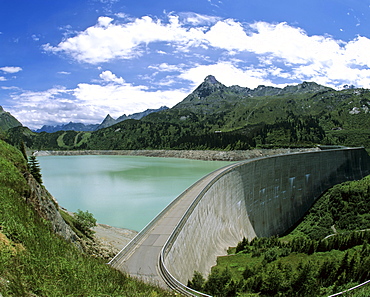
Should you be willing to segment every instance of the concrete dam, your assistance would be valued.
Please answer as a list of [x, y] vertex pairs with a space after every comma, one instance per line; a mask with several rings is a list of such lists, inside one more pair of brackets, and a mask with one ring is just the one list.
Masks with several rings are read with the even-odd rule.
[[206, 176], [184, 192], [169, 205], [130, 242], [110, 263], [114, 267], [149, 282], [170, 287], [188, 296], [201, 296], [184, 286], [196, 270], [205, 275], [209, 274], [211, 267], [216, 264], [217, 256], [225, 255], [229, 247], [234, 246], [245, 237], [250, 240], [257, 236], [270, 236], [284, 233], [301, 219], [317, 198], [326, 190], [334, 185], [345, 181], [360, 179], [370, 173], [370, 159], [364, 148], [340, 148], [312, 152], [285, 154], [246, 160], [220, 169]]

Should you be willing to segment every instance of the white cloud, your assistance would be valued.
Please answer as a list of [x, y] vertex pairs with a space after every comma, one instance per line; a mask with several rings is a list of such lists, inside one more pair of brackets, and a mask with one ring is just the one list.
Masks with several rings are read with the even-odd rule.
[[71, 117], [69, 115], [73, 114], [74, 110], [79, 108], [70, 98], [70, 91], [63, 87], [55, 87], [48, 90], [39, 92], [19, 90], [10, 95], [10, 96], [13, 101], [12, 106], [7, 110], [25, 125], [31, 128], [40, 128], [41, 126], [50, 122], [68, 121]]
[[81, 83], [74, 89], [69, 90], [63, 87], [55, 87], [45, 91], [39, 92], [25, 91], [19, 90], [11, 95], [12, 103], [12, 107], [6, 109], [10, 112], [26, 126], [32, 129], [36, 129], [45, 124], [65, 123], [69, 122], [96, 123], [100, 123], [108, 113], [115, 117], [125, 114], [130, 114], [143, 111], [149, 108], [158, 108], [165, 105], [171, 107], [183, 99], [190, 91], [186, 90], [150, 91], [144, 86], [134, 86], [128, 83], [118, 84], [109, 84], [105, 85]]
[[180, 13], [180, 16], [184, 23], [186, 24], [190, 24], [194, 26], [207, 25], [211, 25], [215, 23], [219, 20], [220, 20], [220, 17], [211, 16], [199, 14], [191, 12], [186, 12], [188, 13]]
[[39, 41], [40, 39], [40, 37], [38, 35], [34, 34], [31, 36], [34, 41]]
[[228, 50], [240, 50], [238, 51], [248, 50], [247, 36], [241, 24], [231, 20], [218, 21], [215, 25], [214, 25], [205, 33], [203, 42], [205, 42], [213, 47]]
[[146, 86], [135, 86], [125, 83], [120, 85], [112, 84], [104, 86], [96, 84], [79, 84], [77, 88], [73, 90], [75, 98], [84, 106], [94, 106], [99, 107], [104, 110], [105, 116], [108, 112], [113, 116], [117, 117], [125, 113], [129, 114], [142, 111], [148, 108], [157, 108], [164, 105], [171, 107], [180, 101], [188, 95], [188, 90], [151, 91], [150, 92]]
[[183, 71], [183, 69], [187, 66], [183, 64], [173, 65], [166, 63], [162, 63], [158, 65], [152, 65], [147, 68], [152, 69], [154, 69], [161, 72], [176, 72]]
[[108, 17], [99, 17], [98, 20], [98, 26], [103, 27], [105, 28], [109, 26], [109, 25], [113, 20], [112, 18]]
[[123, 19], [128, 17], [128, 15], [124, 13], [120, 12], [121, 13], [116, 13], [115, 16], [119, 17], [117, 18], [122, 18]]
[[269, 79], [267, 78], [269, 73], [268, 71], [260, 69], [256, 69], [250, 68], [245, 70], [238, 68], [231, 63], [227, 62], [221, 62], [211, 65], [199, 65], [188, 70], [181, 74], [180, 78], [192, 81], [194, 87], [200, 84], [204, 79], [208, 75], [214, 75], [218, 81], [228, 86], [237, 85], [245, 87], [254, 88], [260, 85], [273, 85]]
[[6, 87], [7, 86], [2, 86], [1, 89], [6, 90], [19, 90], [19, 88], [14, 86]]
[[99, 18], [98, 23], [73, 37], [67, 39], [58, 44], [55, 48], [49, 44], [44, 45], [44, 50], [56, 53], [63, 52], [71, 56], [78, 61], [95, 64], [109, 61], [113, 59], [129, 59], [143, 55], [145, 46], [149, 43], [166, 41], [167, 42], [174, 42], [182, 45], [192, 43], [192, 41], [197, 40], [200, 30], [193, 28], [189, 30], [182, 28], [177, 16], [169, 16], [169, 23], [164, 24], [159, 20], [153, 20], [150, 16], [145, 16], [128, 23], [116, 25], [111, 23], [111, 19], [106, 17]]
[[16, 73], [22, 71], [22, 68], [20, 67], [7, 66], [3, 67], [0, 67], [0, 70], [6, 73]]
[[103, 71], [99, 76], [103, 81], [107, 82], [111, 82], [119, 84], [123, 84], [124, 83], [124, 79], [122, 77], [118, 77], [110, 71]]
[[0, 77], [0, 81], [6, 81], [7, 79], [5, 77], [1, 76]]
[[[147, 16], [135, 19], [125, 18], [126, 23], [117, 23], [108, 17], [100, 17], [96, 25], [88, 28], [73, 37], [67, 38], [54, 47], [48, 44], [44, 46], [45, 50], [57, 53], [65, 53], [80, 62], [85, 62], [93, 64], [112, 61], [118, 59], [130, 59], [142, 57], [148, 53], [161, 55], [183, 57], [179, 54], [185, 54], [189, 62], [206, 54], [214, 65], [218, 63], [216, 56], [220, 56], [220, 50], [224, 58], [229, 56], [229, 62], [236, 66], [231, 59], [239, 54], [246, 54], [259, 60], [259, 64], [250, 63], [250, 68], [280, 68], [277, 64], [285, 64], [286, 71], [274, 71], [268, 70], [276, 79], [287, 78], [287, 72], [292, 74], [291, 79], [304, 79], [320, 81], [330, 85], [347, 81], [347, 83], [365, 87], [369, 86], [369, 77], [366, 70], [370, 68], [370, 39], [361, 36], [347, 43], [340, 40], [336, 40], [329, 36], [310, 36], [302, 29], [283, 23], [274, 24], [263, 22], [257, 22], [247, 25], [231, 19], [225, 19], [192, 13], [184, 13], [177, 16], [170, 13], [167, 17], [167, 22]], [[162, 65], [170, 65], [164, 61]], [[155, 50], [150, 48], [155, 44]], [[359, 85], [359, 81], [364, 85]]]

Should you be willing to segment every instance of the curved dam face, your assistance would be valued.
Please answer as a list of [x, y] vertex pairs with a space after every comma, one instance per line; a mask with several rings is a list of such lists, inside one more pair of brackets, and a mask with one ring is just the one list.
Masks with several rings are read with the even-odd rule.
[[370, 163], [368, 155], [364, 149], [358, 148], [352, 149], [347, 148], [323, 151], [282, 155], [249, 160], [239, 163], [227, 169], [213, 179], [196, 199], [185, 215], [164, 247], [162, 259], [167, 270], [174, 278], [184, 284], [193, 276], [194, 271], [198, 271], [205, 275], [209, 274], [211, 266], [215, 265], [217, 256], [225, 255], [228, 247], [235, 246], [244, 236], [250, 240], [256, 236], [269, 236], [281, 234], [285, 232], [301, 219], [317, 198], [326, 190], [336, 184], [349, 180], [359, 179], [369, 174]]

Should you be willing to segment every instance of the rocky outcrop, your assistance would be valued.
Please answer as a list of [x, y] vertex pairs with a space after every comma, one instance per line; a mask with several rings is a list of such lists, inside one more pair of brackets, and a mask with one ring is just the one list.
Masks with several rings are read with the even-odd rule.
[[[45, 220], [50, 221], [53, 232], [70, 242], [85, 253], [97, 258], [100, 258], [108, 261], [114, 257], [138, 232], [132, 230], [112, 227], [110, 226], [99, 224], [92, 229], [95, 234], [93, 237], [89, 238], [88, 237], [80, 238], [65, 221], [62, 217], [59, 211], [59, 206], [57, 202], [51, 194], [43, 186], [39, 184], [31, 174], [27, 172], [24, 174], [30, 189], [30, 192], [26, 194], [26, 199], [27, 203], [31, 204], [38, 214]], [[67, 211], [70, 215], [74, 214]]]
[[57, 202], [52, 196], [43, 186], [39, 184], [29, 172], [25, 173], [25, 177], [30, 188], [30, 192], [26, 196], [26, 201], [31, 204], [32, 204], [37, 213], [43, 218], [51, 222], [51, 225], [54, 232], [68, 241], [74, 243], [77, 247], [81, 248], [79, 238], [76, 234], [71, 228], [64, 220], [59, 212], [59, 207]]

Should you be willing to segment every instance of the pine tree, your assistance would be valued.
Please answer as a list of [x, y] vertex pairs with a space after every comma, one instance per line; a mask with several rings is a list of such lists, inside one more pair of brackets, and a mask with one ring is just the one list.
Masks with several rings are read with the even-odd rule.
[[197, 271], [195, 271], [192, 280], [188, 280], [188, 284], [187, 286], [197, 291], [201, 292], [203, 289], [205, 282], [205, 280], [201, 273]]
[[29, 158], [29, 164], [30, 172], [36, 180], [38, 183], [42, 184], [42, 179], [41, 170], [38, 162], [36, 158], [36, 156], [32, 155]]

